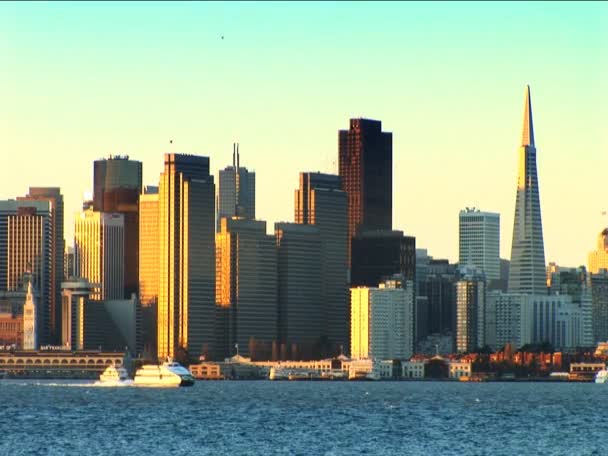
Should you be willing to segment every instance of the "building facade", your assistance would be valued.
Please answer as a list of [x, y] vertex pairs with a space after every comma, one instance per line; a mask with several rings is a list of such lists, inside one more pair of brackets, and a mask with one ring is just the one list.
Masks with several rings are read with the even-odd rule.
[[124, 215], [117, 213], [101, 213], [90, 208], [76, 215], [74, 238], [75, 270], [75, 275], [88, 280], [93, 283], [100, 284], [99, 290], [94, 292], [93, 299], [122, 299], [124, 292]]
[[219, 181], [217, 201], [217, 213], [216, 224], [217, 230], [219, 233], [222, 217], [240, 217], [248, 219], [255, 219], [255, 198], [256, 194], [255, 189], [255, 173], [240, 165], [239, 144], [233, 144], [233, 165], [219, 171]]
[[382, 125], [380, 121], [360, 118], [350, 120], [349, 130], [339, 130], [339, 172], [341, 179], [342, 188], [348, 196], [348, 247], [350, 260], [351, 239], [357, 235], [360, 230], [392, 230], [392, 133], [382, 131]]
[[608, 228], [605, 228], [598, 236], [597, 245], [597, 249], [589, 253], [588, 258], [588, 269], [591, 274], [596, 274], [600, 272], [600, 270], [604, 269], [608, 270]]
[[124, 292], [118, 299], [129, 298], [132, 293], [138, 293], [139, 243], [138, 199], [142, 189], [142, 163], [131, 159], [127, 156], [115, 155], [107, 159], [95, 160], [94, 165], [94, 182], [93, 209], [98, 212], [119, 213], [124, 216], [124, 237], [125, 247], [123, 252], [124, 276]]
[[392, 359], [409, 359], [413, 353], [414, 331], [414, 295], [413, 284], [410, 280], [404, 284], [394, 280], [389, 280], [377, 288], [361, 287], [351, 288], [351, 357], [387, 360]]
[[608, 270], [603, 270], [596, 274], [591, 274], [590, 278], [592, 298], [592, 330], [594, 343], [598, 343], [608, 341]]
[[272, 352], [272, 344], [278, 340], [277, 261], [277, 253], [274, 237], [266, 234], [266, 222], [235, 218], [223, 218], [220, 231], [216, 238], [216, 300], [218, 308], [218, 349], [215, 357], [228, 357], [238, 350], [238, 354], [256, 359], [270, 359]]
[[50, 290], [49, 299], [49, 309], [48, 330], [49, 342], [56, 343], [60, 340], [61, 308], [61, 284], [63, 279], [64, 269], [64, 253], [65, 249], [64, 228], [64, 203], [60, 188], [56, 187], [30, 187], [28, 194], [24, 197], [18, 197], [17, 200], [25, 204], [29, 201], [49, 202], [50, 229], [51, 233], [49, 246], [51, 258], [51, 265], [49, 271]]
[[476, 273], [466, 274], [456, 283], [456, 348], [458, 352], [463, 353], [471, 352], [485, 345], [485, 277]]
[[178, 154], [165, 154], [163, 171], [160, 178], [159, 197], [159, 223], [160, 273], [158, 299], [157, 353], [159, 358], [174, 357], [179, 354], [195, 357], [214, 341], [215, 291], [215, 229], [214, 218], [215, 186], [213, 178], [209, 173], [209, 157]]
[[369, 230], [361, 233], [352, 239], [351, 286], [375, 286], [387, 278], [397, 274], [402, 275], [406, 281], [416, 282], [416, 249], [415, 238], [411, 236], [406, 236], [400, 231], [373, 231]]
[[321, 246], [320, 266], [321, 276], [321, 292], [323, 336], [328, 346], [326, 356], [336, 355], [349, 349], [350, 321], [349, 291], [348, 284], [348, 208], [347, 195], [341, 188], [340, 176], [318, 173], [300, 173], [300, 186], [295, 192], [295, 223], [315, 226], [319, 231]]
[[499, 256], [500, 244], [500, 217], [499, 213], [483, 212], [475, 208], [467, 208], [459, 212], [459, 266], [472, 266], [484, 272], [487, 281], [496, 280], [500, 280], [500, 260]]
[[36, 312], [37, 329], [36, 340], [45, 343], [51, 340], [51, 313], [52, 295], [51, 271], [53, 267], [52, 246], [52, 226], [50, 212], [44, 211], [39, 212], [35, 207], [20, 207], [14, 215], [8, 215], [7, 290], [11, 291], [27, 289], [28, 285], [24, 280], [31, 281], [40, 301], [40, 305], [35, 308]]
[[510, 293], [536, 294], [538, 295], [546, 293], [546, 279], [544, 246], [537, 171], [537, 165], [530, 92], [528, 85], [525, 94], [524, 116], [521, 146], [519, 152], [519, 167], [510, 268], [508, 288]]
[[289, 347], [296, 345], [296, 355], [292, 351], [290, 359], [294, 359], [298, 354], [305, 359], [319, 358], [320, 354], [314, 350], [316, 345], [320, 344], [323, 333], [323, 302], [321, 296], [321, 270], [319, 266], [321, 259], [321, 241], [320, 232], [317, 226], [292, 223], [275, 223], [275, 232], [278, 260], [278, 312], [279, 342]]
[[142, 324], [144, 351], [152, 358], [156, 358], [157, 332], [157, 311], [159, 288], [160, 255], [159, 242], [160, 229], [159, 222], [159, 196], [157, 187], [154, 193], [146, 193], [146, 189], [140, 196], [139, 202], [139, 298], [142, 308]]

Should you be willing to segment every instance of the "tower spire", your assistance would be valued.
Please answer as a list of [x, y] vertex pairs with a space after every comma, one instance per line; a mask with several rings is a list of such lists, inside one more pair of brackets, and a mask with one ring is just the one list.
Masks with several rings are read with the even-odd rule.
[[523, 119], [522, 140], [521, 146], [535, 146], [534, 139], [533, 119], [532, 112], [530, 88], [527, 84], [525, 92], [524, 115]]

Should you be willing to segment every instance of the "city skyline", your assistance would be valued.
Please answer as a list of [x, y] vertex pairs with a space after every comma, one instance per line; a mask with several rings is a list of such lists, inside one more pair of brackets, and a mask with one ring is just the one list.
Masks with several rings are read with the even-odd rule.
[[[601, 214], [607, 207], [592, 194], [606, 164], [606, 138], [601, 132], [608, 91], [602, 79], [607, 63], [602, 34], [608, 18], [605, 5], [512, 5], [500, 20], [491, 18], [505, 5], [409, 5], [370, 7], [363, 5], [281, 5], [277, 8], [260, 5], [182, 5], [167, 16], [181, 31], [171, 36], [157, 26], [166, 21], [164, 3], [141, 11], [134, 5], [104, 7], [80, 5], [68, 9], [60, 5], [3, 5], [0, 19], [3, 41], [0, 51], [12, 71], [0, 76], [0, 92], [8, 102], [0, 108], [0, 115], [8, 119], [1, 127], [10, 166], [0, 168], [0, 199], [25, 194], [29, 186], [60, 186], [65, 199], [66, 241], [71, 244], [74, 212], [79, 209], [84, 191], [92, 191], [92, 160], [123, 153], [144, 163], [144, 184], [158, 185], [165, 151], [210, 156], [212, 174], [230, 164], [230, 145], [237, 140], [247, 152], [247, 166], [258, 174], [257, 216], [271, 227], [276, 222], [293, 220], [293, 188], [301, 171], [338, 172], [338, 132], [349, 118], [364, 117], [383, 121], [383, 130], [393, 132], [393, 228], [417, 237], [417, 247], [427, 248], [432, 256], [458, 260], [458, 211], [470, 205], [501, 214], [501, 258], [509, 258], [514, 211], [512, 189], [517, 177], [517, 145], [521, 124], [521, 89], [529, 82], [535, 93], [535, 113], [546, 260], [570, 266], [584, 264], [598, 234], [608, 222]], [[297, 15], [300, 25], [287, 20], [270, 31], [259, 29], [259, 21], [271, 10], [273, 19], [280, 15]], [[359, 70], [356, 48], [349, 44], [358, 37], [371, 62]], [[100, 32], [115, 11], [121, 12], [110, 37]], [[135, 34], [128, 31], [141, 12], [150, 23]], [[318, 18], [317, 36], [308, 37], [307, 26]], [[262, 49], [257, 63], [246, 55], [255, 47]], [[373, 18], [384, 20], [385, 34], [374, 24]], [[491, 52], [500, 47], [502, 64]], [[80, 27], [90, 27], [91, 35], [79, 33]], [[454, 14], [462, 18], [461, 24], [451, 23]], [[226, 89], [217, 88], [227, 75]], [[201, 33], [207, 20], [214, 25]], [[525, 38], [515, 32], [528, 28]], [[236, 74], [240, 64], [249, 71]], [[395, 25], [407, 19], [407, 27]]]

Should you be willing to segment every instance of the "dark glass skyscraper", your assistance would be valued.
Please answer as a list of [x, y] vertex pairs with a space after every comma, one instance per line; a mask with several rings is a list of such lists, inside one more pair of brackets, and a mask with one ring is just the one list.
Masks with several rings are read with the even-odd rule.
[[382, 131], [382, 126], [380, 121], [359, 118], [350, 120], [350, 130], [339, 130], [339, 171], [342, 182], [342, 189], [348, 194], [348, 241], [350, 258], [350, 241], [361, 230], [392, 230], [392, 133]]
[[416, 256], [415, 237], [406, 236], [400, 231], [385, 231], [379, 230], [363, 232], [352, 240], [352, 257], [351, 286], [359, 286], [376, 287], [385, 280], [396, 274], [402, 275], [405, 280], [416, 282]]
[[130, 160], [128, 156], [111, 156], [107, 159], [98, 160], [94, 162], [94, 184], [93, 207], [96, 212], [116, 212], [124, 215], [124, 268], [125, 298], [130, 297], [132, 293], [138, 293], [139, 265], [139, 224], [138, 199], [142, 189], [142, 162]]
[[348, 210], [347, 195], [341, 188], [339, 176], [319, 173], [300, 173], [300, 187], [295, 193], [295, 219], [296, 223], [318, 226], [321, 243], [320, 265], [321, 271], [321, 292], [323, 332], [332, 355], [337, 354], [341, 346], [345, 351], [350, 349], [350, 314], [347, 275], [348, 254], [347, 245]]

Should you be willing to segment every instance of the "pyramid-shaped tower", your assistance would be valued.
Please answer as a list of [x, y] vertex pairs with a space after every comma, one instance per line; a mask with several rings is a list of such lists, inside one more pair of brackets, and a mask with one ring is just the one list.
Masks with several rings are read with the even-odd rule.
[[513, 235], [508, 289], [510, 293], [535, 294], [547, 294], [543, 235], [537, 172], [536, 153], [530, 92], [530, 87], [527, 85], [525, 93], [524, 116], [521, 146], [519, 150], [519, 165]]

